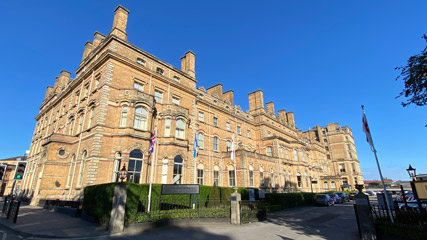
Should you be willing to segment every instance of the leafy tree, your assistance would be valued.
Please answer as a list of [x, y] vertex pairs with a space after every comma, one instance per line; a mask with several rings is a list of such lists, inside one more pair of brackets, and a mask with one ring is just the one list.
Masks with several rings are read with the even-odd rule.
[[[414, 104], [418, 106], [423, 106], [427, 104], [427, 47], [419, 54], [410, 57], [407, 62], [407, 65], [402, 67], [396, 67], [395, 69], [401, 71], [399, 76], [395, 80], [401, 79], [404, 81], [405, 87], [396, 98], [403, 96], [410, 99], [405, 102], [401, 103], [404, 107], [411, 104]], [[422, 38], [427, 41], [427, 36], [424, 34]]]

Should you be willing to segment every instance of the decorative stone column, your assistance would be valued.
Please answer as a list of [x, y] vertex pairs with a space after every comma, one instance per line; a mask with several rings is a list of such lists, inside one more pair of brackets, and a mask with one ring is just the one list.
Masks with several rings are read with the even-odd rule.
[[123, 232], [124, 230], [124, 224], [125, 210], [128, 186], [127, 185], [122, 183], [123, 184], [117, 184], [114, 189], [113, 206], [112, 204], [111, 215], [109, 225], [109, 232], [113, 234], [116, 233]]
[[240, 216], [240, 208], [241, 194], [237, 193], [237, 188], [234, 188], [235, 192], [231, 194], [231, 224], [241, 225], [239, 224], [241, 223]]

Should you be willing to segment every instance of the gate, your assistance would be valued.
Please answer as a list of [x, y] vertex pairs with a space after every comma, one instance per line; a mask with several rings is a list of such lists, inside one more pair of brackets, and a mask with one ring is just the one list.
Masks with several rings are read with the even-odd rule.
[[267, 215], [266, 214], [266, 206], [265, 201], [260, 200], [256, 201], [255, 201], [244, 200], [240, 201], [240, 215], [241, 224], [246, 223], [258, 221], [262, 221], [266, 220]]

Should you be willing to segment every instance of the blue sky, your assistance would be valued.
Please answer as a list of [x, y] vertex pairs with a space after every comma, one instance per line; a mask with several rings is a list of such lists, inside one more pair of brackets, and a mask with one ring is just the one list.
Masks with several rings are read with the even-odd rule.
[[363, 174], [366, 179], [379, 179], [374, 156], [365, 140], [361, 121], [362, 113], [360, 105], [364, 105], [384, 176], [389, 178], [408, 180], [406, 169], [409, 163], [416, 168], [418, 173], [427, 173], [426, 155], [427, 107], [401, 107], [400, 102], [405, 99], [394, 99], [403, 87], [403, 83], [395, 80], [398, 73], [394, 68], [405, 64], [409, 57], [420, 52], [426, 45], [421, 36], [427, 32], [427, 23], [425, 16], [427, 1], [223, 1], [7, 1], [2, 3], [0, 50], [2, 54], [0, 61], [1, 96], [0, 109], [3, 116], [0, 120], [0, 159], [24, 154], [25, 150], [29, 148], [35, 124], [34, 118], [37, 114], [48, 85], [52, 85], [62, 69], [74, 72], [81, 60], [85, 41], [92, 41], [95, 30], [107, 35], [111, 29], [115, 7], [120, 4], [130, 10], [127, 30], [129, 42], [173, 65], [180, 68], [180, 58], [188, 49], [196, 52], [196, 75], [199, 86], [208, 87], [222, 82], [225, 90], [234, 89], [235, 103], [247, 111], [248, 107], [247, 94], [258, 89], [263, 89], [265, 102], [274, 101], [276, 110], [283, 109], [294, 112], [297, 127], [304, 131], [313, 126], [337, 122], [352, 129]]

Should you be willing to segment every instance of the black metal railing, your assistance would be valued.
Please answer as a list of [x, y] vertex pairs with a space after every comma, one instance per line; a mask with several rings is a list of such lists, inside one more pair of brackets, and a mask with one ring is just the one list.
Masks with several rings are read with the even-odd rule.
[[148, 222], [171, 219], [207, 218], [230, 218], [230, 201], [221, 199], [197, 199], [194, 203], [193, 198], [187, 200], [179, 199], [170, 199], [164, 200], [156, 199], [151, 201], [150, 211], [148, 211], [148, 200], [143, 200], [138, 203], [138, 211], [129, 216], [129, 222]]

